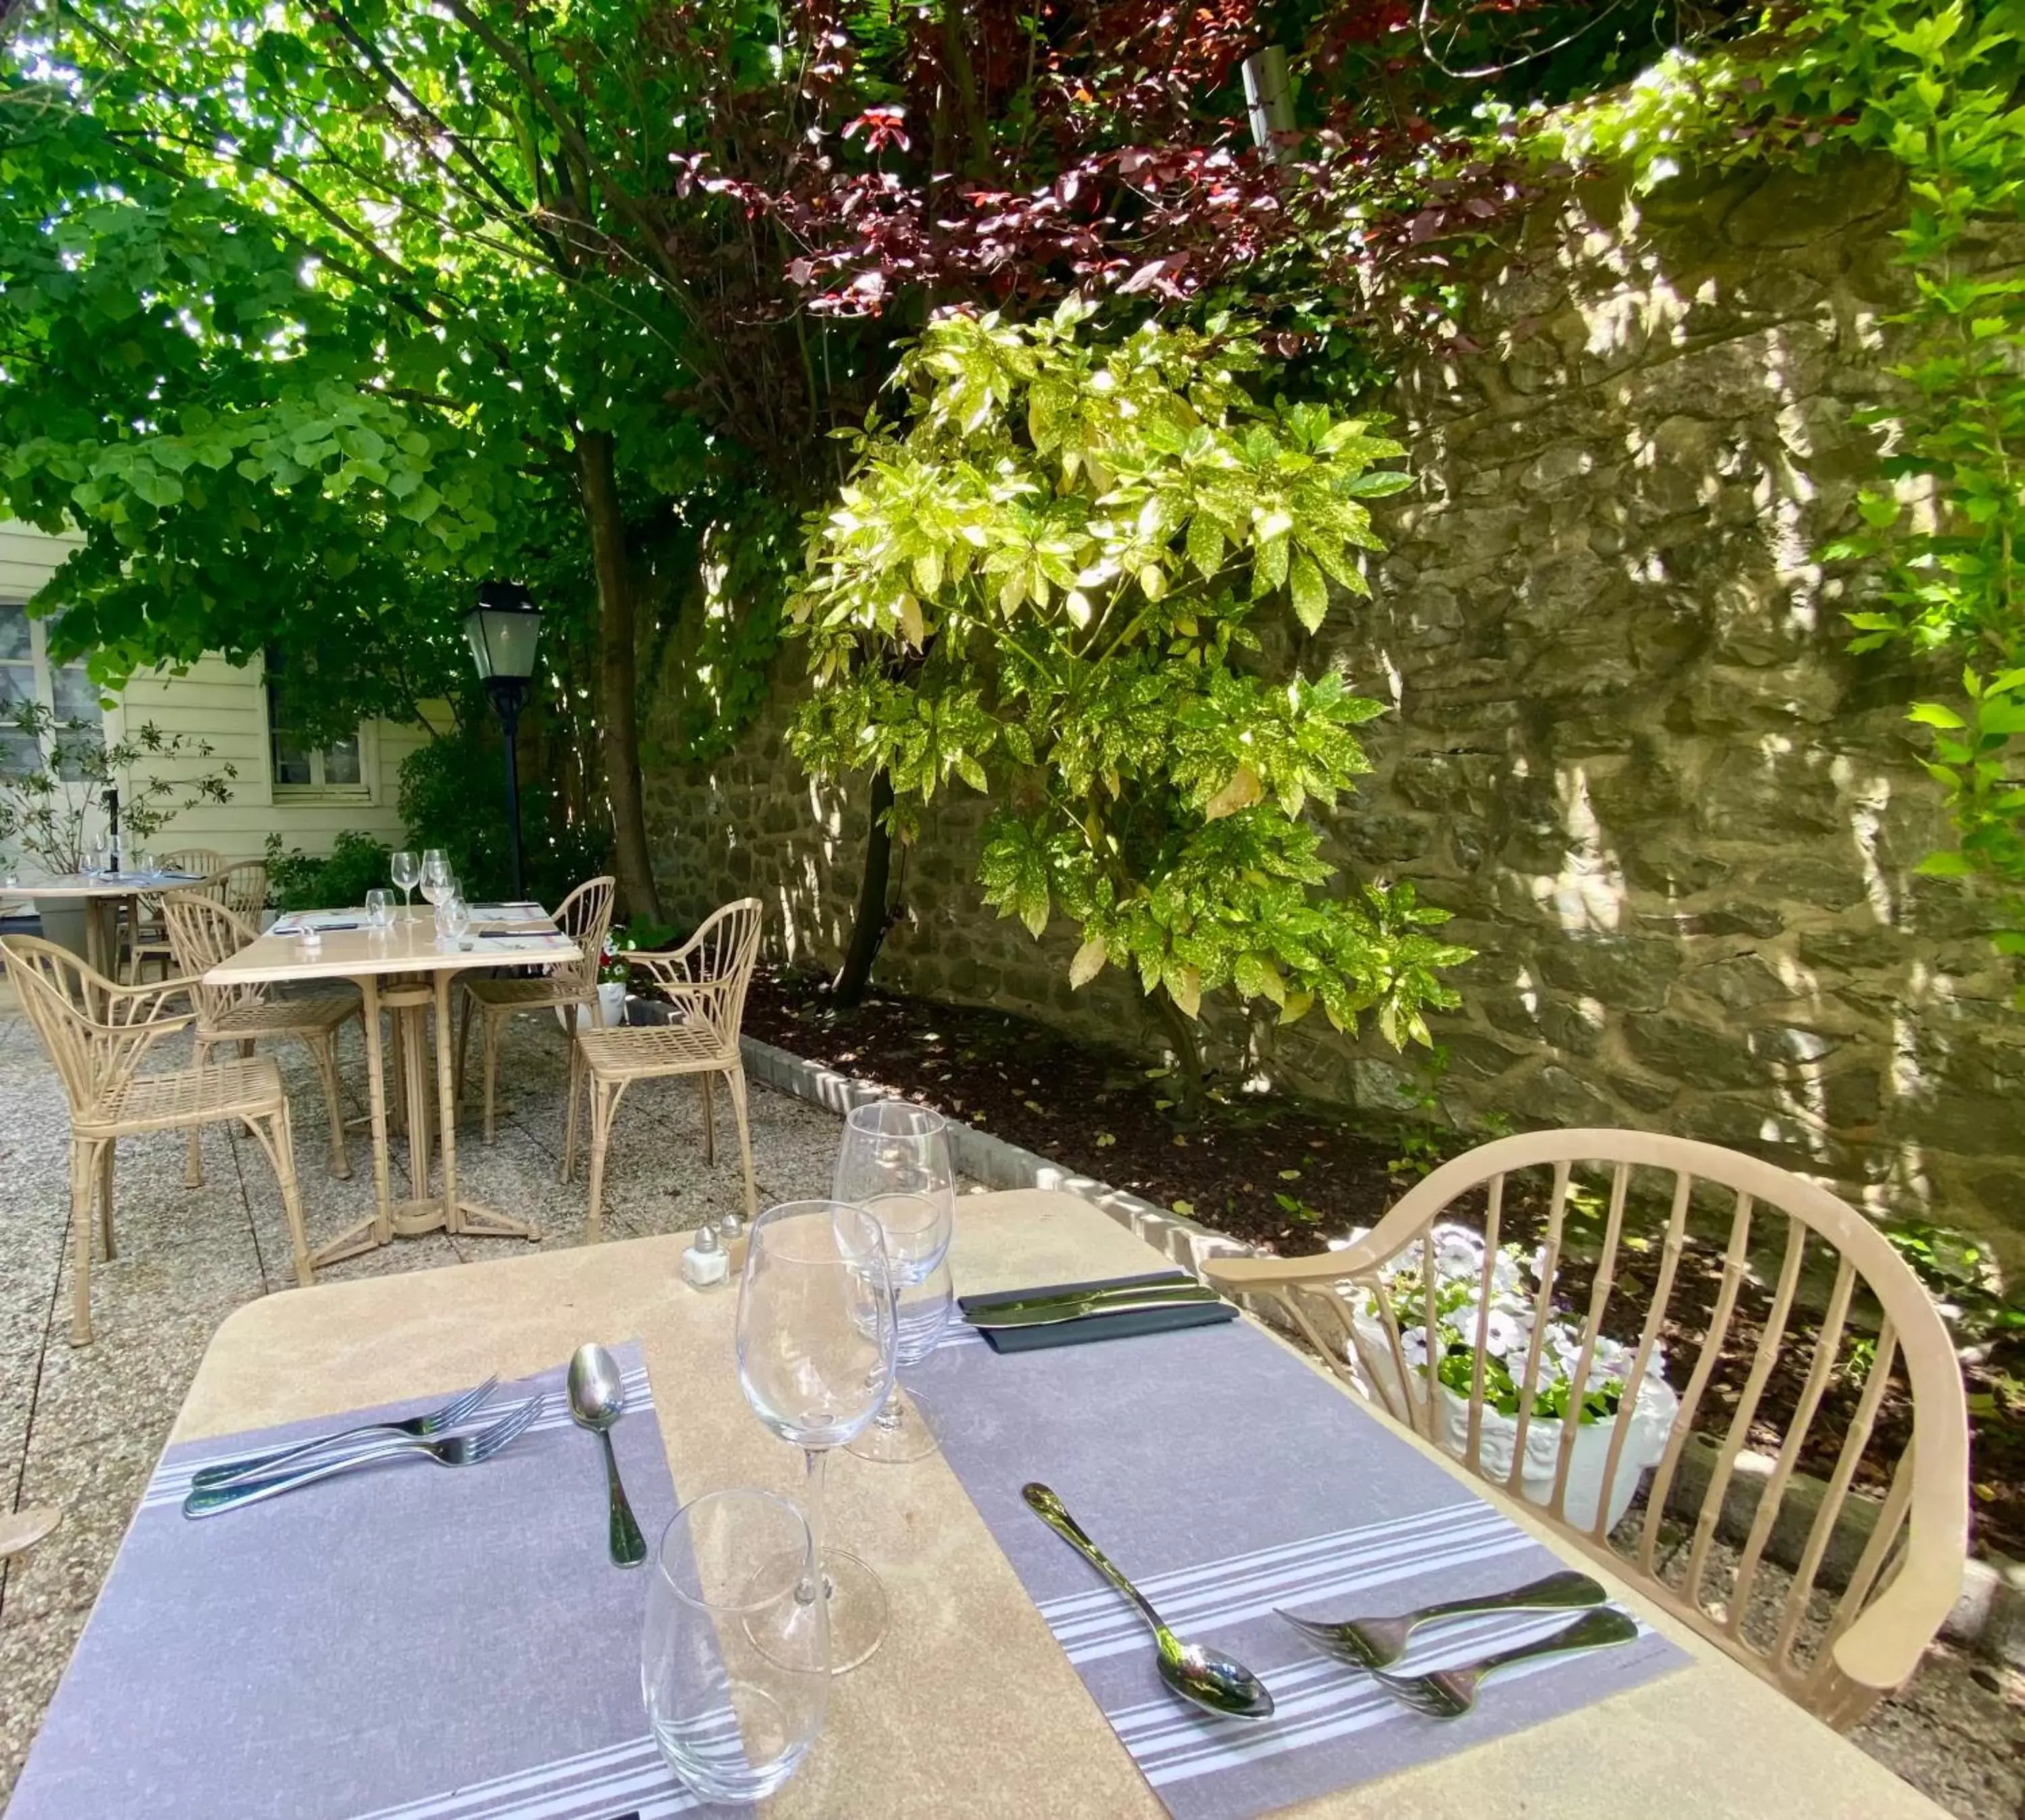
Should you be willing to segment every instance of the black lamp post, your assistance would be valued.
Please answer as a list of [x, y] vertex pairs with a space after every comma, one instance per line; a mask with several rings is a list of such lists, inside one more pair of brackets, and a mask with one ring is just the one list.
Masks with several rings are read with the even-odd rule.
[[465, 631], [480, 677], [500, 717], [505, 736], [513, 892], [516, 899], [524, 895], [516, 748], [517, 722], [534, 671], [542, 612], [527, 589], [515, 583], [488, 582], [480, 586], [478, 604], [466, 617]]

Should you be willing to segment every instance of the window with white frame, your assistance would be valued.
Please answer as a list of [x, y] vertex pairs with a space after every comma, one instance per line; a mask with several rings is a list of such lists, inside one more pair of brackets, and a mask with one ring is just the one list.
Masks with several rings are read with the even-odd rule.
[[[75, 748], [79, 735], [75, 722], [95, 733], [103, 726], [99, 693], [89, 678], [82, 659], [62, 665], [52, 664], [48, 654], [48, 622], [31, 618], [24, 604], [0, 602], [0, 770], [19, 776], [34, 771], [46, 761], [50, 744], [58, 750], [60, 774], [70, 781], [80, 775], [75, 759], [62, 761], [64, 747]], [[53, 716], [56, 725], [53, 739], [41, 739], [19, 723], [19, 710], [29, 704], [39, 704]]]
[[369, 795], [365, 770], [365, 729], [362, 724], [340, 738], [315, 741], [301, 730], [311, 719], [300, 710], [307, 686], [303, 677], [291, 671], [277, 653], [268, 653], [266, 667], [270, 751], [273, 786], [276, 795], [303, 794], [365, 797]]

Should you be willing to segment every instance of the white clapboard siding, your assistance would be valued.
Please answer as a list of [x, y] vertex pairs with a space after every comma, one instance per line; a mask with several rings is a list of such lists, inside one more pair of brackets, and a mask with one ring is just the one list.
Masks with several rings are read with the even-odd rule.
[[[158, 774], [170, 778], [197, 777], [230, 763], [236, 770], [229, 804], [201, 804], [185, 811], [150, 840], [158, 849], [209, 846], [230, 858], [260, 857], [269, 833], [278, 833], [285, 847], [325, 853], [340, 833], [355, 829], [395, 844], [402, 832], [397, 804], [401, 760], [428, 738], [427, 729], [376, 720], [362, 729], [363, 789], [321, 792], [277, 791], [272, 780], [264, 669], [258, 658], [244, 667], [208, 656], [186, 670], [144, 671], [134, 676], [106, 718], [114, 737], [133, 736], [145, 724], [204, 742], [213, 748], [211, 758], [164, 761]], [[19, 523], [0, 521], [0, 601], [26, 601], [43, 585], [76, 540], [51, 537]], [[447, 711], [434, 715], [439, 725], [448, 725]]]

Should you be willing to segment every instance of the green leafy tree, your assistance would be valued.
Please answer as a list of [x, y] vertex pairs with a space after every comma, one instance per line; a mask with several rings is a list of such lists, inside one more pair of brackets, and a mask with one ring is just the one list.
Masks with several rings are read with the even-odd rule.
[[1281, 603], [1313, 634], [1337, 597], [1366, 592], [1360, 554], [1376, 546], [1365, 502], [1407, 483], [1384, 462], [1402, 451], [1366, 422], [1259, 396], [1262, 354], [1244, 322], [1222, 319], [1203, 331], [1148, 323], [1119, 340], [1090, 334], [1087, 307], [1072, 300], [1031, 326], [959, 312], [936, 319], [899, 367], [900, 421], [869, 421], [834, 510], [812, 521], [808, 582], [791, 606], [817, 686], [794, 730], [797, 753], [821, 775], [869, 768], [888, 778], [902, 827], [953, 782], [994, 796], [978, 866], [988, 902], [1039, 936], [1059, 910], [1082, 932], [1069, 977], [1079, 987], [1111, 963], [1129, 967], [1165, 1018], [1197, 1092], [1200, 1061], [1193, 1026], [1204, 995], [1227, 987], [1295, 1022], [1316, 1005], [1340, 1029], [1369, 1010], [1393, 1043], [1427, 1040], [1424, 1009], [1457, 1002], [1440, 973], [1468, 956], [1429, 932], [1446, 914], [1420, 905], [1406, 881], [1336, 890], [1307, 805], [1331, 806], [1368, 767], [1354, 730], [1382, 711], [1332, 672], [1273, 678], [1254, 668], [1260, 610]]

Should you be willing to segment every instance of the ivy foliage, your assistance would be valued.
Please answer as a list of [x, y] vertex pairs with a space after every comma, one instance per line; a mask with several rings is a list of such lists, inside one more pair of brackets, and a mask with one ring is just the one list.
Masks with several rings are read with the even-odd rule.
[[1260, 396], [1263, 359], [1247, 323], [1224, 317], [1200, 330], [1149, 322], [1121, 338], [1093, 333], [1088, 307], [1072, 299], [1035, 324], [956, 312], [937, 318], [902, 360], [895, 381], [904, 406], [851, 436], [855, 461], [833, 510], [811, 520], [808, 578], [790, 607], [817, 686], [792, 735], [798, 755], [818, 775], [883, 767], [890, 776], [902, 832], [938, 792], [960, 783], [1000, 804], [985, 824], [978, 873], [988, 902], [1039, 936], [1059, 912], [1081, 931], [1070, 982], [1085, 986], [1109, 963], [1133, 968], [1141, 988], [1195, 1018], [1204, 995], [1226, 987], [1295, 1022], [1316, 1005], [1341, 1029], [1369, 1009], [1391, 1042], [1427, 1041], [1424, 1010], [1458, 1002], [1441, 974], [1469, 955], [1431, 932], [1446, 914], [1420, 904], [1406, 881], [1337, 890], [1308, 805], [1332, 806], [1369, 767], [1354, 730], [1382, 711], [1331, 671], [1275, 680], [1258, 672], [1256, 616], [1283, 602], [1312, 634], [1340, 596], [1365, 594], [1361, 553], [1376, 546], [1365, 502], [1408, 483], [1387, 461], [1402, 452], [1371, 422]]
[[1912, 306], [1895, 318], [1904, 351], [1890, 369], [1902, 395], [1865, 414], [1892, 432], [1880, 481], [1861, 496], [1861, 528], [1825, 553], [1881, 567], [1883, 597], [1851, 616], [1858, 650], [1895, 644], [1964, 659], [1961, 698], [1916, 704], [1911, 716], [1932, 734], [1930, 771], [1947, 796], [1960, 844], [1922, 862], [1930, 876], [1985, 877], [1999, 891], [1998, 950], [2025, 956], [2025, 785], [2019, 775], [2025, 732], [2025, 590], [2019, 566], [2025, 524], [2025, 270], [1993, 256], [1990, 225], [2025, 215], [2025, 108], [2017, 101], [2025, 70], [2025, 6], [2018, 0], [1959, 0], [1940, 8], [1910, 0], [1814, 0], [1802, 22], [1814, 35], [1772, 87], [1785, 105], [1839, 116], [1847, 138], [1889, 152], [1907, 171], [1913, 205], [1898, 240], [1917, 290]]

